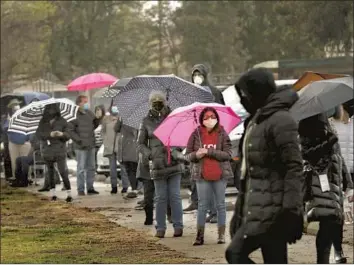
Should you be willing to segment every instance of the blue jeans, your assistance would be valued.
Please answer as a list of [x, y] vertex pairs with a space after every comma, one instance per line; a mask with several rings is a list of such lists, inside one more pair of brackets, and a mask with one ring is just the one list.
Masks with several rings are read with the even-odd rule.
[[75, 150], [77, 163], [77, 188], [78, 192], [84, 192], [85, 190], [85, 179], [86, 181], [86, 186], [87, 190], [92, 190], [95, 188], [93, 187], [95, 172], [95, 148], [91, 148], [93, 149], [85, 150]]
[[117, 167], [117, 163], [116, 154], [114, 153], [109, 157], [110, 169], [110, 176], [111, 184], [112, 188], [113, 188], [118, 186], [118, 178]]
[[120, 163], [120, 167], [121, 171], [120, 172], [122, 184], [122, 187], [128, 189], [130, 185], [130, 181], [129, 180], [127, 171], [125, 165], [122, 163]]
[[200, 227], [204, 227], [206, 222], [206, 215], [208, 210], [210, 206], [210, 202], [215, 198], [215, 203], [217, 212], [218, 226], [220, 227], [226, 225], [226, 210], [225, 195], [227, 182], [223, 179], [218, 181], [208, 181], [201, 179], [196, 182], [197, 186], [198, 196], [198, 202], [197, 225]]
[[180, 189], [181, 175], [179, 174], [163, 179], [154, 180], [155, 191], [156, 197], [156, 230], [161, 231], [166, 231], [166, 223], [167, 205], [169, 201], [172, 213], [171, 215], [174, 228], [183, 228], [183, 215], [182, 202], [180, 194]]

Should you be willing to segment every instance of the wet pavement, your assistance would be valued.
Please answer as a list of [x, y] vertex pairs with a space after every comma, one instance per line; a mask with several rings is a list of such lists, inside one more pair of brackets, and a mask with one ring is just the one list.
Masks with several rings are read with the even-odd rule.
[[[76, 177], [70, 178], [72, 186], [73, 204], [78, 207], [82, 207], [89, 208], [93, 211], [103, 214], [113, 222], [125, 227], [146, 232], [147, 236], [153, 236], [155, 232], [154, 226], [143, 226], [145, 216], [144, 212], [133, 209], [142, 197], [127, 200], [120, 194], [110, 195], [111, 188], [109, 183], [101, 182], [95, 182], [95, 188], [101, 194], [88, 196], [78, 197], [76, 191]], [[216, 224], [208, 224], [206, 228], [205, 241], [205, 245], [201, 246], [192, 246], [195, 237], [196, 217], [196, 212], [192, 212], [184, 215], [184, 234], [182, 238], [172, 238], [173, 230], [172, 225], [168, 223], [168, 228], [166, 238], [159, 240], [158, 243], [165, 245], [173, 249], [181, 252], [188, 256], [203, 258], [205, 263], [213, 264], [218, 263], [226, 263], [224, 256], [225, 249], [227, 245], [220, 245], [216, 244], [217, 231]], [[289, 245], [289, 263], [315, 263], [316, 259], [315, 241], [315, 237], [311, 235], [304, 235], [301, 241], [294, 245]], [[344, 252], [348, 258], [348, 263], [353, 263], [353, 243], [343, 245]], [[232, 216], [232, 204], [235, 200], [235, 197], [227, 197], [228, 204], [230, 205], [227, 215], [227, 219], [230, 220]], [[263, 263], [260, 251], [256, 251], [251, 255], [256, 263]], [[183, 204], [185, 208], [188, 204], [188, 190], [182, 190]], [[57, 192], [58, 198], [65, 199], [66, 195], [66, 191], [61, 191], [61, 185], [58, 185]], [[31, 186], [27, 189], [34, 192], [39, 188]], [[50, 196], [49, 192], [42, 194], [45, 196]], [[227, 235], [227, 244], [230, 238]]]

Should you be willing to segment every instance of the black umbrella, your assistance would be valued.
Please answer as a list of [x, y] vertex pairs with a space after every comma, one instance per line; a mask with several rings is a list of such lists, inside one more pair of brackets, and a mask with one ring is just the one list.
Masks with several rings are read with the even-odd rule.
[[205, 103], [210, 103], [214, 101], [213, 95], [209, 91], [202, 87], [189, 82], [174, 75], [144, 75], [131, 78], [124, 78], [119, 80], [111, 89], [115, 89], [120, 92], [114, 97], [114, 105], [118, 106], [120, 114], [126, 125], [136, 128], [138, 128], [142, 120], [147, 114], [150, 108], [149, 103], [149, 95], [154, 90], [161, 91], [166, 94], [169, 107], [173, 110], [174, 109], [192, 104], [196, 102]]

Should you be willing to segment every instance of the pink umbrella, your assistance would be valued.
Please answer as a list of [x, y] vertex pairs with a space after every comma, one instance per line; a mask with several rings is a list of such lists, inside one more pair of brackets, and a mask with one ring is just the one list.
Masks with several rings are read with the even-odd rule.
[[112, 84], [119, 79], [109, 74], [103, 73], [92, 73], [82, 76], [81, 76], [72, 81], [68, 86], [68, 90], [71, 91], [84, 91], [92, 89], [100, 88], [108, 86]]
[[215, 109], [218, 113], [220, 120], [220, 125], [224, 127], [225, 131], [229, 134], [241, 121], [241, 118], [230, 107], [215, 103], [197, 103], [192, 104], [188, 106], [178, 108], [173, 111], [154, 132], [155, 136], [161, 140], [165, 146], [185, 147], [191, 134], [199, 125], [199, 116], [203, 109], [207, 107], [211, 107]]

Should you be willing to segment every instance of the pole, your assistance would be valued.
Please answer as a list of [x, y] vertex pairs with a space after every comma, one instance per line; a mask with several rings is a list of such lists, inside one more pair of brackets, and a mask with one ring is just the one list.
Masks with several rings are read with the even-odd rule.
[[158, 1], [158, 17], [159, 35], [159, 74], [162, 74], [163, 66], [163, 62], [162, 45], [163, 40], [162, 35], [162, 17], [163, 5], [162, 1]]

